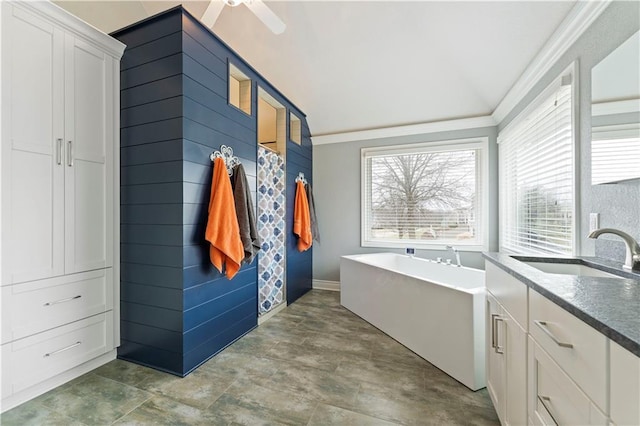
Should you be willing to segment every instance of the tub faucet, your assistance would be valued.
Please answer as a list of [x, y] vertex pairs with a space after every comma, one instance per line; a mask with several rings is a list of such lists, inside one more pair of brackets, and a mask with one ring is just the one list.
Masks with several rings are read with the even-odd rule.
[[461, 263], [460, 256], [457, 248], [454, 247], [450, 245], [445, 246], [446, 250], [452, 250], [454, 253], [456, 257], [456, 262], [457, 264], [453, 266], [462, 267]]
[[597, 229], [591, 232], [587, 237], [595, 239], [601, 235], [607, 233], [616, 235], [622, 238], [626, 245], [626, 258], [623, 267], [625, 269], [631, 270], [635, 272], [640, 272], [640, 247], [637, 241], [635, 241], [633, 237], [622, 231], [610, 228], [600, 228], [602, 229]]

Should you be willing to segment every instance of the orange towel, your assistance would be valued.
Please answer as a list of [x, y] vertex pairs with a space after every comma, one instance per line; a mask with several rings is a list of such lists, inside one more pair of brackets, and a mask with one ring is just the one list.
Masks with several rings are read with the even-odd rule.
[[312, 239], [311, 224], [309, 206], [303, 182], [298, 181], [297, 184], [294, 208], [294, 223], [293, 232], [298, 235], [297, 249], [302, 252], [308, 249], [312, 246]]
[[205, 235], [206, 240], [210, 242], [210, 259], [213, 265], [221, 272], [224, 263], [226, 278], [231, 279], [238, 271], [244, 256], [244, 249], [240, 236], [231, 184], [223, 158], [215, 158], [207, 223]]

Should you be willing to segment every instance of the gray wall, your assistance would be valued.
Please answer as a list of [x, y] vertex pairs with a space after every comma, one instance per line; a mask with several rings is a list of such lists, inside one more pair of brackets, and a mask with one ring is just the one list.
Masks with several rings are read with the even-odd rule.
[[624, 261], [624, 246], [617, 237], [604, 235], [596, 241], [587, 238], [590, 212], [600, 213], [600, 226], [620, 229], [640, 240], [640, 179], [623, 183], [591, 186], [591, 158], [590, 154], [591, 138], [591, 69], [640, 28], [640, 2], [614, 1], [561, 58], [520, 103], [499, 125], [499, 130], [505, 127], [510, 121], [566, 68], [574, 61], [578, 61], [579, 101], [578, 129], [580, 157], [579, 171], [581, 184], [579, 189], [580, 197], [578, 231], [579, 240], [578, 255], [596, 255]]
[[[490, 250], [497, 250], [497, 179], [497, 160], [496, 127], [443, 132], [394, 138], [389, 138], [323, 145], [314, 145], [313, 150], [313, 175], [315, 204], [320, 228], [321, 243], [314, 243], [313, 260], [313, 278], [319, 280], [339, 281], [339, 263], [341, 255], [368, 253], [386, 251], [402, 253], [402, 249], [365, 248], [360, 246], [361, 198], [361, 163], [360, 150], [364, 147], [376, 147], [477, 137], [489, 137], [489, 145], [489, 230], [488, 228]], [[483, 261], [480, 252], [461, 252], [461, 259], [464, 265], [483, 268]], [[426, 250], [417, 250], [417, 256], [429, 258], [441, 257], [452, 257], [440, 251]]]

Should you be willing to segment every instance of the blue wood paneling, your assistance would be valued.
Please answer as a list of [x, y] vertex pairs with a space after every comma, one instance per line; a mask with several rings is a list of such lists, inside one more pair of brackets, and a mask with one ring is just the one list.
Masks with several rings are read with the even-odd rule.
[[180, 203], [182, 199], [183, 189], [180, 182], [168, 182], [166, 183], [156, 183], [137, 185], [130, 185], [121, 187], [121, 204], [126, 205], [153, 204], [175, 204]]
[[120, 307], [121, 309], [121, 319], [126, 322], [146, 325], [171, 331], [182, 332], [183, 322], [183, 313], [181, 309], [175, 310], [157, 306], [153, 306], [146, 303], [134, 303], [121, 301]]
[[176, 32], [156, 39], [136, 47], [129, 47], [128, 54], [123, 56], [120, 66], [122, 71], [161, 59], [181, 52], [182, 46], [182, 31], [176, 28]]
[[255, 315], [253, 312], [242, 319], [241, 319], [203, 343], [199, 346], [184, 355], [184, 364], [183, 368], [186, 373], [190, 372], [197, 367], [235, 341], [256, 327], [256, 322]]
[[184, 376], [183, 372], [183, 355], [179, 353], [168, 351], [162, 349], [133, 342], [123, 338], [121, 342], [121, 346], [118, 349], [118, 357], [133, 362], [150, 367], [171, 373], [180, 376]]
[[[180, 375], [184, 375], [257, 325], [257, 261], [250, 265], [244, 265], [234, 279], [229, 280], [210, 264], [208, 243], [204, 239], [212, 173], [211, 152], [224, 144], [231, 147], [244, 165], [255, 207], [256, 203], [257, 171], [257, 86], [262, 87], [302, 120], [305, 116], [224, 43], [181, 8], [178, 7], [112, 34], [128, 45], [121, 66], [121, 170], [122, 346], [119, 350], [120, 357]], [[227, 103], [227, 63], [233, 63], [253, 80], [252, 114], [248, 115]], [[293, 253], [287, 269], [287, 286], [292, 288], [290, 300], [295, 300], [311, 286], [311, 251], [304, 253]], [[288, 166], [297, 171], [287, 174], [287, 199], [292, 198], [290, 185], [300, 169], [311, 176], [311, 147], [307, 128], [303, 126], [303, 144], [292, 146], [288, 154]], [[288, 223], [292, 218], [292, 207], [287, 209]]]
[[183, 293], [182, 289], [175, 289], [157, 286], [153, 285], [139, 284], [123, 281], [121, 291], [121, 302], [127, 302], [148, 305], [182, 312], [183, 307], [182, 300]]
[[155, 122], [121, 129], [121, 147], [164, 141], [179, 139], [183, 138], [183, 122], [181, 118], [176, 118], [170, 120]]
[[120, 232], [122, 236], [121, 243], [126, 244], [156, 245], [162, 246], [181, 246], [183, 229], [181, 225], [166, 225], [144, 224], [121, 224]]
[[176, 32], [182, 30], [182, 12], [178, 7], [174, 9], [126, 27], [111, 33], [111, 36], [116, 38], [125, 44], [127, 47], [125, 54], [138, 46], [148, 43]]
[[[184, 329], [185, 333], [184, 338], [185, 350], [187, 351], [198, 345], [209, 336], [214, 335], [216, 330], [225, 328], [230, 324], [254, 311], [257, 304], [257, 295], [253, 283], [249, 283], [243, 287], [234, 287], [232, 291], [210, 301], [206, 302], [184, 312]], [[244, 306], [242, 310], [237, 313], [229, 314], [240, 306]], [[252, 304], [247, 304], [247, 302], [255, 302]]]
[[123, 282], [129, 282], [148, 285], [182, 290], [183, 286], [183, 269], [164, 266], [134, 264], [125, 262], [121, 262], [121, 288]]
[[154, 183], [175, 182], [180, 182], [182, 178], [183, 165], [181, 161], [170, 161], [161, 163], [149, 164], [145, 164], [130, 166], [121, 166], [121, 186], [132, 185], [137, 185]]
[[183, 140], [177, 140], [172, 140], [125, 147], [121, 148], [121, 166], [131, 166], [135, 165], [159, 163], [173, 161], [182, 161], [182, 146]]
[[141, 244], [121, 244], [121, 257], [122, 261], [130, 263], [174, 267], [179, 268], [183, 268], [183, 261], [182, 254], [184, 249], [180, 246], [169, 246]]
[[182, 353], [182, 340], [183, 336], [182, 332], [162, 329], [158, 327], [135, 323], [122, 320], [121, 324], [126, 326], [121, 328], [121, 333], [122, 339], [139, 344], [156, 348], [171, 352]]
[[121, 91], [121, 108], [127, 108], [178, 96], [182, 93], [182, 75], [180, 74], [163, 79], [157, 80], [130, 88]]
[[176, 118], [182, 117], [183, 111], [183, 99], [180, 95], [175, 97], [169, 98], [124, 109], [121, 110], [121, 128], [123, 128]]

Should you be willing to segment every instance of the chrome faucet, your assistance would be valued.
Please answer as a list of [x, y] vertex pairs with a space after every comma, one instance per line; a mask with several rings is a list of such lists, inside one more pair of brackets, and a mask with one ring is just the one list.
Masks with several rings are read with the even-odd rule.
[[450, 245], [448, 245], [444, 248], [447, 250], [452, 250], [454, 253], [456, 257], [456, 260], [457, 264], [453, 266], [462, 267], [460, 257], [458, 250], [454, 247]]
[[635, 241], [633, 237], [622, 231], [610, 228], [604, 228], [600, 229], [597, 229], [591, 232], [587, 237], [597, 239], [600, 235], [608, 233], [616, 235], [622, 238], [626, 245], [626, 258], [623, 267], [625, 269], [631, 270], [635, 272], [640, 272], [640, 246], [637, 241]]

